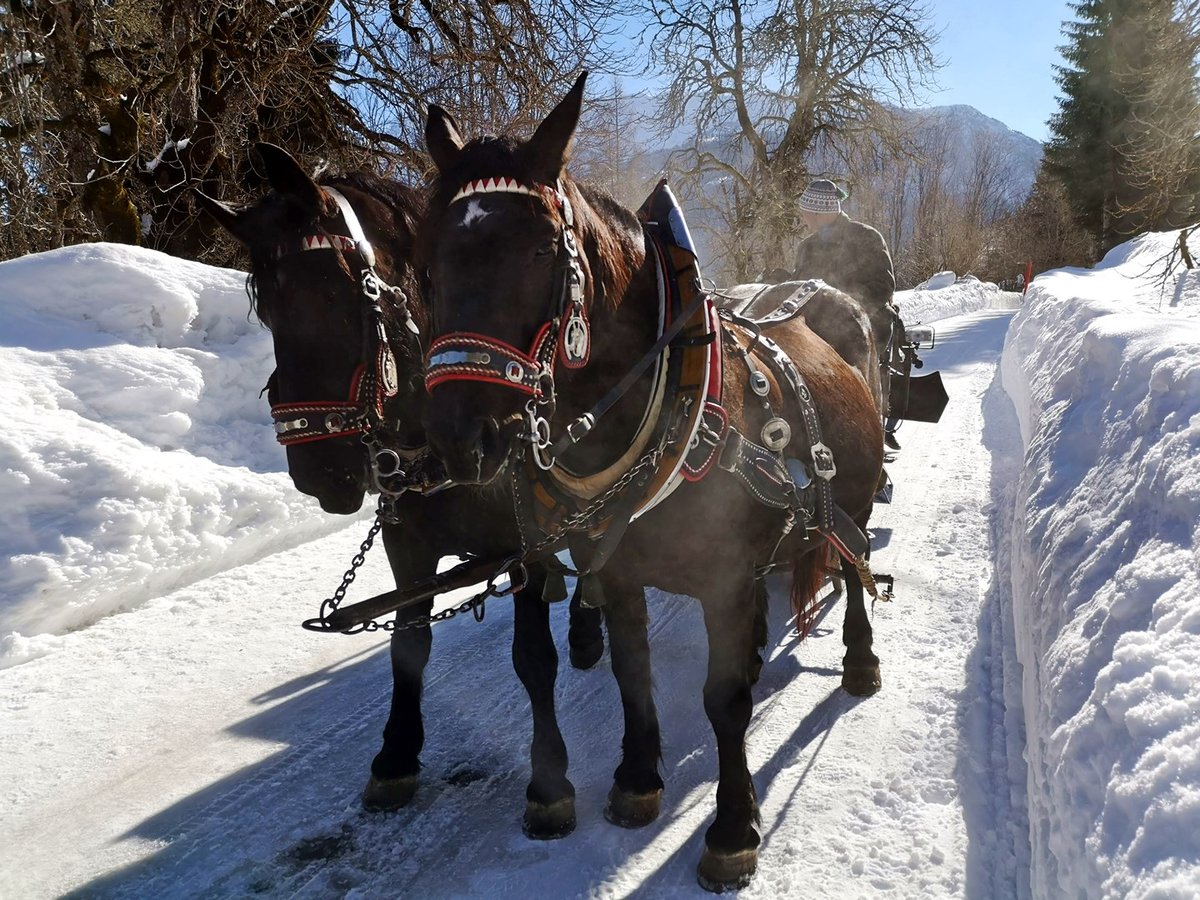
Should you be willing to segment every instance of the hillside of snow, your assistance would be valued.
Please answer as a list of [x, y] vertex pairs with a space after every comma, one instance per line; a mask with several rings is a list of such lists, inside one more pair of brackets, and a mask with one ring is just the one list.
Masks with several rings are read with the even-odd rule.
[[266, 405], [258, 395], [273, 367], [271, 336], [249, 316], [244, 274], [174, 259], [153, 251], [111, 243], [70, 247], [0, 263], [0, 420], [0, 507], [6, 511], [0, 533], [0, 668], [37, 656], [56, 643], [53, 637], [268, 552], [309, 540], [344, 524], [322, 515], [315, 502], [295, 491], [287, 474], [283, 450], [275, 444]]
[[1015, 309], [1020, 306], [1022, 298], [1020, 293], [1001, 290], [995, 283], [982, 281], [972, 276], [963, 276], [956, 280], [953, 272], [941, 273], [950, 277], [939, 282], [930, 279], [931, 287], [921, 287], [895, 292], [893, 299], [907, 327], [922, 323], [927, 324], [939, 320], [988, 309]]
[[1011, 500], [1011, 580], [1017, 652], [1024, 670], [1023, 691], [1028, 760], [1033, 894], [1037, 897], [1194, 897], [1200, 895], [1200, 502], [1200, 271], [1167, 271], [1166, 260], [1177, 233], [1147, 235], [1114, 249], [1094, 270], [1064, 269], [1037, 276], [1008, 334], [1003, 360], [1003, 383], [1015, 404], [1026, 458]]

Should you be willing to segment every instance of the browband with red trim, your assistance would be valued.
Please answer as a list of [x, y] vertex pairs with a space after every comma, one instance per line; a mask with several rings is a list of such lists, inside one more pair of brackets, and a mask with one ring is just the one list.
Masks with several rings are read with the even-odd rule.
[[516, 193], [550, 200], [561, 207], [562, 193], [557, 189], [541, 184], [526, 185], [514, 178], [501, 177], [472, 180], [465, 185], [449, 200], [450, 204], [467, 197], [478, 194], [495, 193]]
[[343, 251], [357, 251], [358, 247], [353, 238], [342, 235], [314, 234], [301, 237], [301, 251], [337, 249]]

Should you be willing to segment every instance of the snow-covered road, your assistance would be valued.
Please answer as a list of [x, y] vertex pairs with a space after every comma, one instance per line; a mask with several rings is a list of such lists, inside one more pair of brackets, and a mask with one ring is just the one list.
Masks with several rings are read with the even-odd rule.
[[[559, 668], [559, 709], [578, 795], [578, 828], [558, 843], [531, 843], [520, 834], [530, 726], [527, 701], [510, 663], [511, 615], [502, 602], [492, 603], [483, 626], [461, 621], [437, 627], [425, 693], [427, 740], [422, 784], [412, 808], [377, 817], [360, 812], [357, 800], [386, 715], [390, 681], [386, 651], [378, 638], [311, 635], [297, 625], [333, 587], [367, 527], [360, 521], [333, 535], [225, 572], [63, 637], [52, 653], [0, 672], [0, 847], [0, 897], [84, 896], [537, 897], [703, 896], [693, 874], [714, 805], [716, 749], [702, 703], [705, 638], [698, 606], [685, 598], [651, 597], [651, 644], [667, 786], [662, 817], [646, 829], [625, 832], [604, 822], [602, 811], [621, 743], [621, 709], [607, 657], [591, 672]], [[941, 321], [926, 370], [941, 369], [952, 401], [940, 425], [906, 424], [901, 455], [889, 468], [897, 487], [893, 505], [876, 507], [874, 568], [896, 575], [896, 601], [876, 606], [873, 620], [885, 687], [874, 699], [855, 700], [839, 689], [842, 604], [834, 602], [809, 640], [799, 645], [784, 618], [785, 602], [774, 602], [769, 659], [758, 687], [747, 749], [764, 816], [760, 870], [744, 897], [1010, 897], [1029, 892], [1019, 677], [1013, 653], [1004, 546], [992, 533], [1023, 452], [1015, 415], [996, 370], [1011, 312], [987, 311]], [[353, 596], [388, 588], [382, 550], [370, 557]], [[565, 650], [566, 605], [553, 616], [560, 648]]]

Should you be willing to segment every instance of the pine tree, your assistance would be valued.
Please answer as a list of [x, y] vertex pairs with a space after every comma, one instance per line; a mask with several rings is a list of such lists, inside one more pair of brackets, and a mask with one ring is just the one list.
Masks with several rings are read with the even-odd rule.
[[1196, 0], [1080, 0], [1072, 6], [1078, 20], [1064, 25], [1068, 44], [1061, 49], [1067, 65], [1058, 68], [1057, 79], [1061, 89], [1060, 110], [1051, 120], [1052, 138], [1046, 149], [1046, 173], [1061, 182], [1080, 226], [1093, 236], [1102, 252], [1141, 230], [1180, 227], [1196, 216], [1200, 171], [1200, 150], [1195, 137], [1200, 125], [1196, 57], [1200, 44]]

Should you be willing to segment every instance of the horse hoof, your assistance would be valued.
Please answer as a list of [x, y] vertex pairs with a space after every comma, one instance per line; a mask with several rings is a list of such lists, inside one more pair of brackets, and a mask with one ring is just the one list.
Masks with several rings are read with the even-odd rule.
[[700, 886], [709, 892], [718, 893], [745, 888], [750, 882], [757, 868], [758, 854], [757, 847], [731, 852], [714, 851], [706, 845], [697, 869], [697, 876]]
[[878, 692], [881, 687], [880, 667], [876, 664], [868, 666], [848, 666], [844, 668], [842, 686], [845, 691], [854, 696], [864, 697], [871, 696]]
[[623, 828], [639, 828], [648, 825], [658, 817], [661, 807], [662, 789], [640, 794], [625, 792], [614, 785], [610, 792], [604, 815], [609, 822]]
[[603, 653], [604, 643], [602, 639], [582, 647], [572, 645], [569, 650], [569, 656], [572, 667], [579, 670], [586, 670], [592, 668], [600, 659]]
[[416, 775], [403, 776], [399, 778], [381, 779], [372, 774], [362, 796], [362, 807], [369, 812], [384, 812], [393, 811], [403, 808], [412, 800], [417, 788], [418, 780]]
[[523, 821], [523, 832], [527, 838], [534, 840], [552, 840], [564, 837], [573, 832], [576, 822], [574, 797], [566, 797], [549, 804], [544, 804], [528, 801]]

